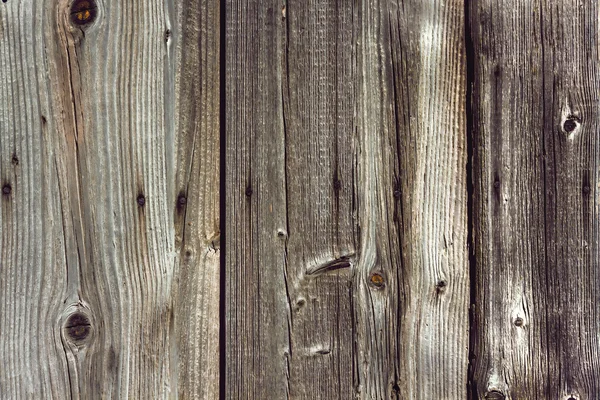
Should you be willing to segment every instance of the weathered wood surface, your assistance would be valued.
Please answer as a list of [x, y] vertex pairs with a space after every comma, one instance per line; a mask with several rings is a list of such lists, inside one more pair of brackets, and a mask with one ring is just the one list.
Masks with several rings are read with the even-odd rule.
[[227, 398], [277, 399], [290, 397], [350, 398], [355, 390], [352, 371], [354, 349], [351, 301], [351, 264], [355, 254], [355, 233], [352, 215], [354, 162], [352, 153], [354, 68], [352, 63], [353, 11], [351, 4], [336, 9], [334, 2], [288, 3], [284, 6], [278, 1], [228, 1], [226, 33], [227, 185], [226, 306]]
[[[219, 176], [219, 5], [208, 1], [173, 2], [143, 1], [111, 2], [98, 0], [88, 14], [71, 14], [71, 1], [9, 0], [0, 4], [0, 173], [2, 188], [0, 220], [0, 398], [8, 398], [217, 398], [219, 386], [219, 248]], [[71, 20], [79, 17], [92, 21], [84, 25], [74, 25]]]
[[337, 2], [333, 0], [306, 2], [244, 1], [228, 0], [226, 15], [226, 282], [226, 398], [382, 398], [456, 399], [466, 397], [469, 282], [468, 277], [465, 100], [464, 5], [461, 1], [398, 4], [388, 1]]
[[[599, 399], [598, 245], [598, 121], [599, 29], [597, 1], [323, 0], [280, 2], [272, 0], [225, 0], [223, 11], [219, 2], [130, 1], [8, 0], [0, 4], [0, 314], [0, 398], [390, 399]], [[225, 212], [225, 257], [220, 253], [220, 212]], [[219, 178], [220, 151], [225, 152], [225, 173]], [[470, 259], [466, 245], [470, 235], [474, 249]]]
[[501, 1], [479, 0], [470, 2], [470, 23], [473, 46], [473, 109], [474, 232], [476, 255], [473, 364], [471, 372], [473, 398], [540, 399], [600, 399], [599, 350], [598, 242], [599, 144], [599, 26], [597, 1]]

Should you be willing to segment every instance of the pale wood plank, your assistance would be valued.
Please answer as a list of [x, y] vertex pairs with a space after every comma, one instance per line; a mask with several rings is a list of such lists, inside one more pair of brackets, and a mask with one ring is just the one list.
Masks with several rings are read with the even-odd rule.
[[360, 227], [360, 256], [356, 268], [356, 310], [359, 378], [362, 399], [460, 399], [466, 396], [468, 333], [469, 274], [467, 244], [466, 129], [465, 92], [464, 5], [462, 1], [409, 1], [401, 2], [369, 0], [361, 2], [358, 44], [358, 68], [360, 75], [357, 104], [358, 130], [358, 220]]
[[[0, 133], [0, 176], [13, 190], [2, 198], [1, 237], [0, 359], [4, 367], [0, 371], [0, 393], [7, 398], [186, 398], [216, 398], [218, 394], [218, 290], [219, 286], [218, 213], [218, 62], [219, 8], [202, 1], [180, 4], [153, 1], [115, 2], [97, 1], [87, 25], [73, 25], [69, 1], [9, 1], [0, 5], [0, 97], [3, 103]], [[178, 213], [178, 193], [186, 188], [185, 218]], [[201, 65], [203, 75], [184, 82]]]

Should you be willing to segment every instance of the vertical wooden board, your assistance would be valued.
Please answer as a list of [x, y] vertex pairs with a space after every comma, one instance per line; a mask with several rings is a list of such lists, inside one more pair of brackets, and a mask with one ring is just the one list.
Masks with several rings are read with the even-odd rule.
[[[203, 3], [187, 11], [185, 6], [147, 0], [122, 3], [101, 1], [89, 2], [14, 0], [0, 5], [0, 48], [2, 117], [0, 173], [11, 190], [2, 197], [1, 238], [1, 350], [0, 392], [8, 398], [36, 397], [53, 398], [162, 398], [178, 396], [216, 398], [218, 374], [218, 318], [213, 309], [218, 301], [218, 256], [211, 242], [218, 236], [218, 155], [218, 132], [214, 121], [218, 119], [218, 64], [210, 58], [215, 54], [218, 26], [202, 25], [200, 15], [205, 15], [207, 22], [218, 20], [218, 9]], [[204, 78], [190, 91], [182, 90], [178, 79], [196, 66], [205, 65]], [[187, 190], [185, 223], [192, 226], [184, 230], [178, 215], [178, 192], [184, 184]], [[184, 118], [191, 108], [202, 115], [196, 128]], [[189, 48], [197, 48], [199, 34], [205, 44], [202, 58], [196, 52], [183, 59]], [[190, 156], [178, 149], [199, 149]], [[188, 32], [184, 32], [182, 16], [186, 16]], [[202, 93], [205, 101], [197, 102], [196, 94]], [[78, 19], [86, 20], [82, 26], [72, 22]], [[177, 171], [189, 170], [189, 177]]]
[[[219, 115], [220, 101], [220, 3], [208, 0], [196, 0], [183, 2], [169, 2], [169, 12], [173, 17], [172, 26], [166, 34], [169, 38], [168, 51], [169, 61], [176, 63], [169, 67], [169, 87], [174, 89], [166, 100], [166, 123], [174, 122], [175, 187], [169, 190], [174, 211], [175, 231], [175, 251], [179, 254], [172, 296], [173, 300], [172, 321], [174, 328], [170, 355], [179, 397], [185, 399], [215, 399], [219, 397], [220, 277], [219, 175], [220, 133]], [[174, 119], [171, 113], [170, 104], [174, 104]]]
[[285, 287], [285, 240], [277, 235], [279, 229], [286, 229], [284, 139], [281, 80], [282, 62], [281, 56], [282, 40], [281, 6], [274, 1], [226, 1], [226, 166], [226, 244], [225, 248], [226, 276], [226, 324], [225, 328], [226, 374], [226, 398], [285, 398], [288, 392], [287, 373], [287, 358], [289, 354], [289, 308]]
[[287, 233], [286, 286], [291, 310], [290, 397], [297, 398], [347, 399], [353, 397], [353, 330], [352, 317], [351, 267], [355, 259], [353, 208], [354, 186], [354, 162], [353, 145], [354, 123], [354, 7], [351, 1], [343, 4], [331, 0], [311, 2], [286, 2], [285, 15], [285, 37], [283, 83], [285, 143]]
[[226, 306], [227, 398], [351, 398], [355, 392], [353, 373], [353, 332], [351, 302], [351, 265], [355, 257], [353, 210], [354, 159], [352, 146], [354, 101], [353, 5], [328, 0], [314, 2], [228, 1], [226, 19], [227, 175], [227, 293]]
[[357, 105], [358, 147], [358, 218], [360, 229], [360, 254], [356, 269], [356, 310], [359, 378], [362, 398], [439, 399], [457, 399], [466, 397], [468, 333], [469, 274], [467, 244], [466, 129], [465, 94], [464, 5], [462, 1], [402, 2], [368, 0], [361, 2], [359, 21], [358, 70], [360, 74]]
[[3, 106], [0, 112], [0, 184], [2, 188], [0, 203], [0, 361], [0, 393], [6, 398], [24, 398], [44, 393], [49, 397], [59, 398], [69, 393], [67, 363], [60, 339], [60, 324], [58, 320], [62, 312], [67, 284], [66, 253], [68, 228], [63, 226], [61, 209], [63, 201], [59, 188], [59, 177], [55, 162], [57, 150], [48, 136], [50, 132], [48, 122], [53, 119], [48, 83], [44, 68], [46, 62], [44, 52], [44, 25], [45, 11], [42, 7], [30, 8], [17, 1], [0, 4], [0, 100]]
[[598, 1], [556, 1], [476, 1], [471, 4], [470, 22], [474, 59], [472, 96], [473, 100], [474, 185], [476, 269], [475, 280], [476, 298], [474, 342], [471, 376], [473, 398], [542, 399], [592, 399], [600, 396], [598, 381], [598, 279], [598, 150], [599, 96]]

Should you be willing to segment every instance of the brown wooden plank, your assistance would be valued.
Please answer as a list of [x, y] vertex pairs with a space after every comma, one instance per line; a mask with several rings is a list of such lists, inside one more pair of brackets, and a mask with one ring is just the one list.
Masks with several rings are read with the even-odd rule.
[[598, 154], [600, 141], [597, 136], [599, 118], [598, 1], [495, 1], [479, 0], [471, 3], [470, 22], [474, 56], [473, 89], [474, 186], [476, 269], [475, 281], [476, 299], [472, 378], [472, 398], [543, 399], [593, 399], [599, 397], [598, 302], [597, 286], [600, 276], [598, 269]]
[[[6, 193], [1, 197], [0, 247], [0, 398], [162, 398], [175, 397], [216, 398], [218, 390], [218, 251], [212, 243], [218, 239], [218, 59], [219, 9], [212, 3], [196, 1], [180, 4], [151, 1], [116, 2], [96, 1], [90, 9], [84, 2], [34, 0], [7, 0], [0, 7], [0, 174]], [[178, 193], [185, 188], [187, 197], [185, 217], [178, 216]], [[195, 77], [201, 65], [203, 74]]]
[[326, 0], [313, 2], [237, 1], [227, 1], [227, 71], [226, 75], [227, 119], [227, 254], [227, 344], [227, 398], [321, 398], [325, 399], [350, 398], [354, 392], [352, 358], [351, 267], [355, 254], [352, 214], [354, 166], [352, 149], [353, 121], [352, 6]]

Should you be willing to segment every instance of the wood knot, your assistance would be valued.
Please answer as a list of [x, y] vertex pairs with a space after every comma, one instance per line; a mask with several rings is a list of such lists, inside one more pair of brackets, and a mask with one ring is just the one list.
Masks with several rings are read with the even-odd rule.
[[505, 399], [505, 395], [501, 392], [497, 390], [493, 390], [487, 393], [486, 392], [485, 399], [488, 400], [503, 400]]
[[136, 201], [139, 206], [142, 207], [145, 205], [146, 201], [145, 196], [143, 194], [139, 194]]
[[68, 318], [64, 328], [67, 336], [71, 340], [76, 343], [84, 341], [89, 335], [91, 331], [91, 325], [89, 319], [84, 313], [76, 312]]
[[97, 13], [97, 8], [94, 0], [75, 0], [71, 6], [70, 10], [71, 20], [75, 25], [85, 25], [89, 24], [94, 21]]
[[514, 322], [515, 326], [520, 327], [522, 327], [524, 325], [524, 321], [521, 317], [517, 317]]
[[6, 183], [2, 188], [2, 194], [6, 196], [9, 196], [11, 194], [12, 190], [12, 188], [10, 184]]
[[370, 275], [369, 281], [371, 285], [372, 286], [378, 289], [382, 289], [385, 285], [385, 280], [384, 276], [380, 273], [379, 272], [375, 272]]
[[436, 293], [439, 294], [443, 293], [444, 292], [447, 285], [447, 282], [443, 280], [440, 280], [436, 285]]
[[245, 194], [247, 197], [251, 197], [253, 193], [253, 191], [250, 185], [246, 188], [245, 193]]
[[186, 193], [181, 192], [178, 196], [176, 206], [177, 212], [180, 213], [183, 211], [186, 206], [187, 202], [187, 198], [185, 194]]
[[566, 133], [570, 133], [574, 131], [578, 126], [581, 120], [577, 117], [572, 115], [567, 117], [563, 124], [563, 129]]
[[19, 159], [17, 155], [18, 154], [13, 154], [12, 159], [12, 164], [15, 166], [19, 165]]

